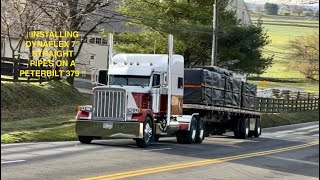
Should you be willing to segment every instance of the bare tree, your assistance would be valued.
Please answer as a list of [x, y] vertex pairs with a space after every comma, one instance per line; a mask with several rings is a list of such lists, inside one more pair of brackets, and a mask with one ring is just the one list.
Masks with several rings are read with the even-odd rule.
[[[115, 2], [108, 0], [32, 0], [34, 4], [38, 5], [40, 7], [42, 2], [46, 2], [48, 6], [43, 6], [41, 7], [48, 17], [52, 20], [53, 30], [58, 31], [64, 30], [67, 31], [80, 31], [84, 32], [83, 39], [76, 47], [70, 46], [66, 50], [74, 52], [72, 56], [67, 58], [69, 62], [68, 65], [67, 70], [75, 70], [75, 66], [70, 66], [72, 60], [76, 60], [80, 53], [83, 46], [84, 41], [90, 33], [96, 30], [99, 25], [110, 22], [110, 20], [117, 21], [114, 17], [118, 14], [107, 9], [107, 7], [115, 4]], [[67, 77], [67, 82], [73, 86], [74, 80], [74, 76]], [[67, 39], [71, 45], [71, 42], [76, 40], [76, 38], [72, 37]]]
[[42, 12], [40, 9], [43, 6], [40, 3], [37, 7], [28, 0], [5, 0], [1, 2], [1, 36], [7, 38], [9, 43], [9, 46], [11, 50], [12, 57], [14, 60], [14, 80], [18, 80], [18, 71], [19, 73], [18, 67], [21, 56], [23, 44], [27, 38], [27, 34], [37, 22], [41, 16]]
[[305, 76], [306, 79], [314, 81], [319, 82], [319, 34], [315, 33], [314, 34], [302, 37], [296, 38], [297, 39], [291, 41], [291, 56], [294, 61], [293, 63], [293, 67]]

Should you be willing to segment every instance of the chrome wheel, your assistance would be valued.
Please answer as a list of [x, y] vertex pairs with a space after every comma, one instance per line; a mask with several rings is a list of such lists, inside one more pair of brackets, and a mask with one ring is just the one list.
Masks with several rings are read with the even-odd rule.
[[249, 134], [249, 128], [247, 126], [245, 131], [246, 135], [247, 137]]
[[200, 133], [200, 138], [203, 139], [204, 134], [204, 130], [201, 130]]
[[144, 137], [145, 141], [149, 141], [151, 138], [153, 133], [152, 132], [152, 128], [151, 128], [149, 123], [148, 122], [145, 126], [144, 133]]
[[147, 116], [144, 123], [143, 136], [142, 138], [136, 139], [135, 138], [137, 146], [141, 148], [145, 148], [149, 146], [153, 138], [152, 120], [149, 116], [148, 116]]
[[192, 139], [195, 139], [196, 135], [196, 130], [193, 130], [192, 133]]

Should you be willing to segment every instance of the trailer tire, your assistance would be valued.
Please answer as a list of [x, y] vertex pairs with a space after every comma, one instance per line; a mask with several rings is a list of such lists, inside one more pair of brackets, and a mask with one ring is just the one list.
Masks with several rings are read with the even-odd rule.
[[243, 139], [247, 139], [249, 135], [250, 130], [249, 125], [250, 127], [249, 123], [249, 119], [247, 118], [241, 118], [240, 123], [239, 134], [239, 138]]
[[242, 119], [238, 118], [234, 120], [234, 136], [235, 138], [239, 138], [240, 136], [240, 124], [241, 120]]
[[92, 136], [78, 136], [78, 139], [81, 143], [86, 144], [90, 144], [92, 142], [93, 138]]
[[256, 125], [255, 130], [253, 134], [254, 137], [257, 138], [261, 135], [261, 123], [260, 118], [256, 118]]
[[197, 126], [197, 122], [195, 118], [193, 117], [191, 120], [190, 125], [190, 129], [189, 131], [185, 131], [182, 135], [183, 135], [183, 143], [188, 144], [194, 144], [196, 142]]
[[136, 145], [141, 148], [145, 148], [149, 146], [153, 138], [153, 131], [152, 126], [153, 128], [151, 118], [148, 116], [147, 116], [144, 122], [143, 137], [144, 138], [139, 139], [135, 139], [136, 141]]
[[197, 124], [197, 125], [196, 141], [194, 142], [201, 144], [205, 137], [204, 136], [204, 124], [202, 120], [199, 120]]

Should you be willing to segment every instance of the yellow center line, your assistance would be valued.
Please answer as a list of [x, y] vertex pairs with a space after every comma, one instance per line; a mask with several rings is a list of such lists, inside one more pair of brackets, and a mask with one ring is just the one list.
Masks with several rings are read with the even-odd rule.
[[316, 145], [320, 144], [319, 143], [319, 141], [314, 141], [314, 142], [283, 148], [252, 153], [245, 154], [226, 157], [213, 159], [209, 159], [205, 160], [192, 162], [176, 164], [173, 165], [161, 166], [156, 167], [130, 171], [106, 175], [99, 176], [95, 177], [80, 179], [83, 180], [109, 180], [120, 179], [137, 176], [168, 171], [199, 166], [224, 162], [235, 160], [248, 158], [267, 155], [283, 152], [300, 149]]

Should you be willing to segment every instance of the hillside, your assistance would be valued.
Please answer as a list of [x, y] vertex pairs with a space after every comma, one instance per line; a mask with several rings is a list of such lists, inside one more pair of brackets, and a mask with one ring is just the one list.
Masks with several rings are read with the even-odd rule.
[[71, 114], [75, 115], [77, 110], [77, 106], [86, 102], [88, 98], [86, 98], [79, 93], [76, 89], [70, 86], [64, 82], [57, 82], [53, 81], [53, 82], [44, 83], [41, 85], [37, 83], [33, 83], [29, 84], [25, 83], [21, 83], [1, 82], [1, 122], [6, 121], [12, 121], [30, 118], [34, 118], [48, 116], [52, 116], [60, 114]]
[[[264, 53], [267, 57], [268, 56], [274, 55], [274, 64], [260, 77], [269, 78], [280, 79], [286, 81], [290, 81], [290, 83], [279, 83], [270, 81], [267, 88], [274, 87], [280, 87], [301, 88], [307, 92], [319, 93], [319, 84], [315, 83], [307, 83], [305, 80], [303, 75], [292, 67], [293, 60], [289, 57], [290, 53], [290, 40], [294, 40], [295, 38], [317, 32], [319, 31], [319, 21], [313, 20], [309, 20], [305, 18], [299, 17], [300, 18], [281, 16], [270, 16], [262, 15], [263, 26], [265, 30], [269, 36], [272, 42], [265, 48]], [[256, 23], [260, 16], [261, 15], [256, 14], [252, 14], [251, 16], [253, 23]], [[254, 83], [261, 85], [261, 81], [251, 81]]]

